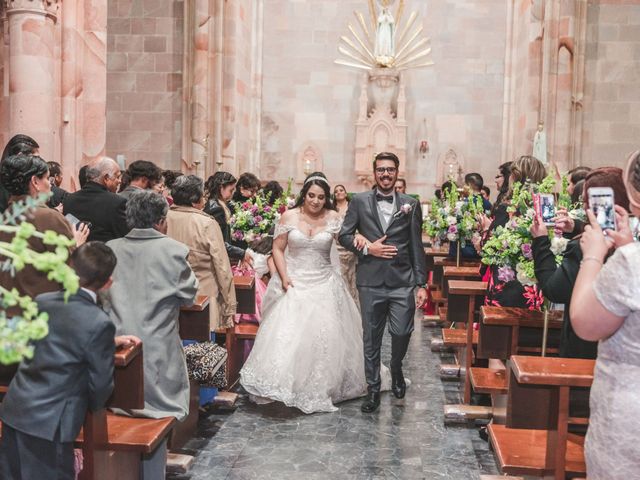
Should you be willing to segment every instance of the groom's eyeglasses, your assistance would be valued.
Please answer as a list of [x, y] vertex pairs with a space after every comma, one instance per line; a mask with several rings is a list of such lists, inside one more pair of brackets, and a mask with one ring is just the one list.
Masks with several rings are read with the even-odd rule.
[[394, 174], [397, 172], [397, 168], [395, 167], [376, 167], [375, 170], [376, 173], [381, 175], [385, 173]]

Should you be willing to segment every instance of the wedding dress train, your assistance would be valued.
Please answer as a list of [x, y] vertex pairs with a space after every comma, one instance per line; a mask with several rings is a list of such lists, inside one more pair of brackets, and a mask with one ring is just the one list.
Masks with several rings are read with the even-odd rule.
[[[277, 225], [275, 236], [289, 233], [286, 257], [287, 272], [293, 284], [285, 294], [278, 274], [271, 279], [263, 301], [262, 322], [252, 351], [241, 371], [241, 384], [251, 395], [276, 400], [307, 413], [336, 411], [335, 403], [362, 396], [366, 393], [361, 316], [340, 273], [339, 266], [332, 265], [331, 252], [335, 236], [339, 231], [341, 223], [339, 218], [311, 237], [294, 226]], [[383, 389], [390, 389], [390, 374], [384, 366], [382, 373]]]

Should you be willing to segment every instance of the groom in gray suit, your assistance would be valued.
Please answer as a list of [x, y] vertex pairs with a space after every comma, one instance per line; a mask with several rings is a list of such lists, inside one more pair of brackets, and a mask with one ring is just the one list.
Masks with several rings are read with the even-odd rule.
[[[361, 408], [366, 414], [375, 411], [380, 404], [380, 352], [385, 326], [388, 320], [392, 343], [391, 372], [393, 393], [398, 398], [404, 398], [406, 386], [402, 371], [402, 361], [407, 351], [413, 327], [417, 298], [418, 308], [426, 302], [426, 260], [421, 237], [422, 214], [420, 205], [413, 197], [393, 191], [399, 170], [399, 160], [396, 154], [385, 152], [377, 155], [373, 164], [376, 186], [373, 190], [356, 195], [350, 202], [339, 237], [340, 244], [358, 256], [356, 281], [360, 297], [363, 331], [365, 370], [368, 387], [368, 394]], [[366, 241], [358, 240], [356, 233], [360, 234]]]

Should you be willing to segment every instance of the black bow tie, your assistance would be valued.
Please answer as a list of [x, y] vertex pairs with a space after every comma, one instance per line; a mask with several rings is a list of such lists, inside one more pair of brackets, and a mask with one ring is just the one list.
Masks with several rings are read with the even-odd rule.
[[379, 202], [384, 202], [393, 203], [393, 196], [391, 195], [387, 196], [381, 195], [383, 194], [376, 193], [376, 200]]

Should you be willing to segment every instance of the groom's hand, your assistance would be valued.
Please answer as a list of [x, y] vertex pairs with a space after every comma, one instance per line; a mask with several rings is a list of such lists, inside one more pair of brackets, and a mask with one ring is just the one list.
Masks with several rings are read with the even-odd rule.
[[390, 245], [385, 245], [384, 242], [388, 237], [385, 235], [368, 246], [368, 254], [381, 258], [390, 259], [397, 255], [397, 247]]
[[416, 296], [416, 300], [417, 308], [419, 308], [423, 307], [427, 300], [427, 289], [422, 287], [417, 289]]

